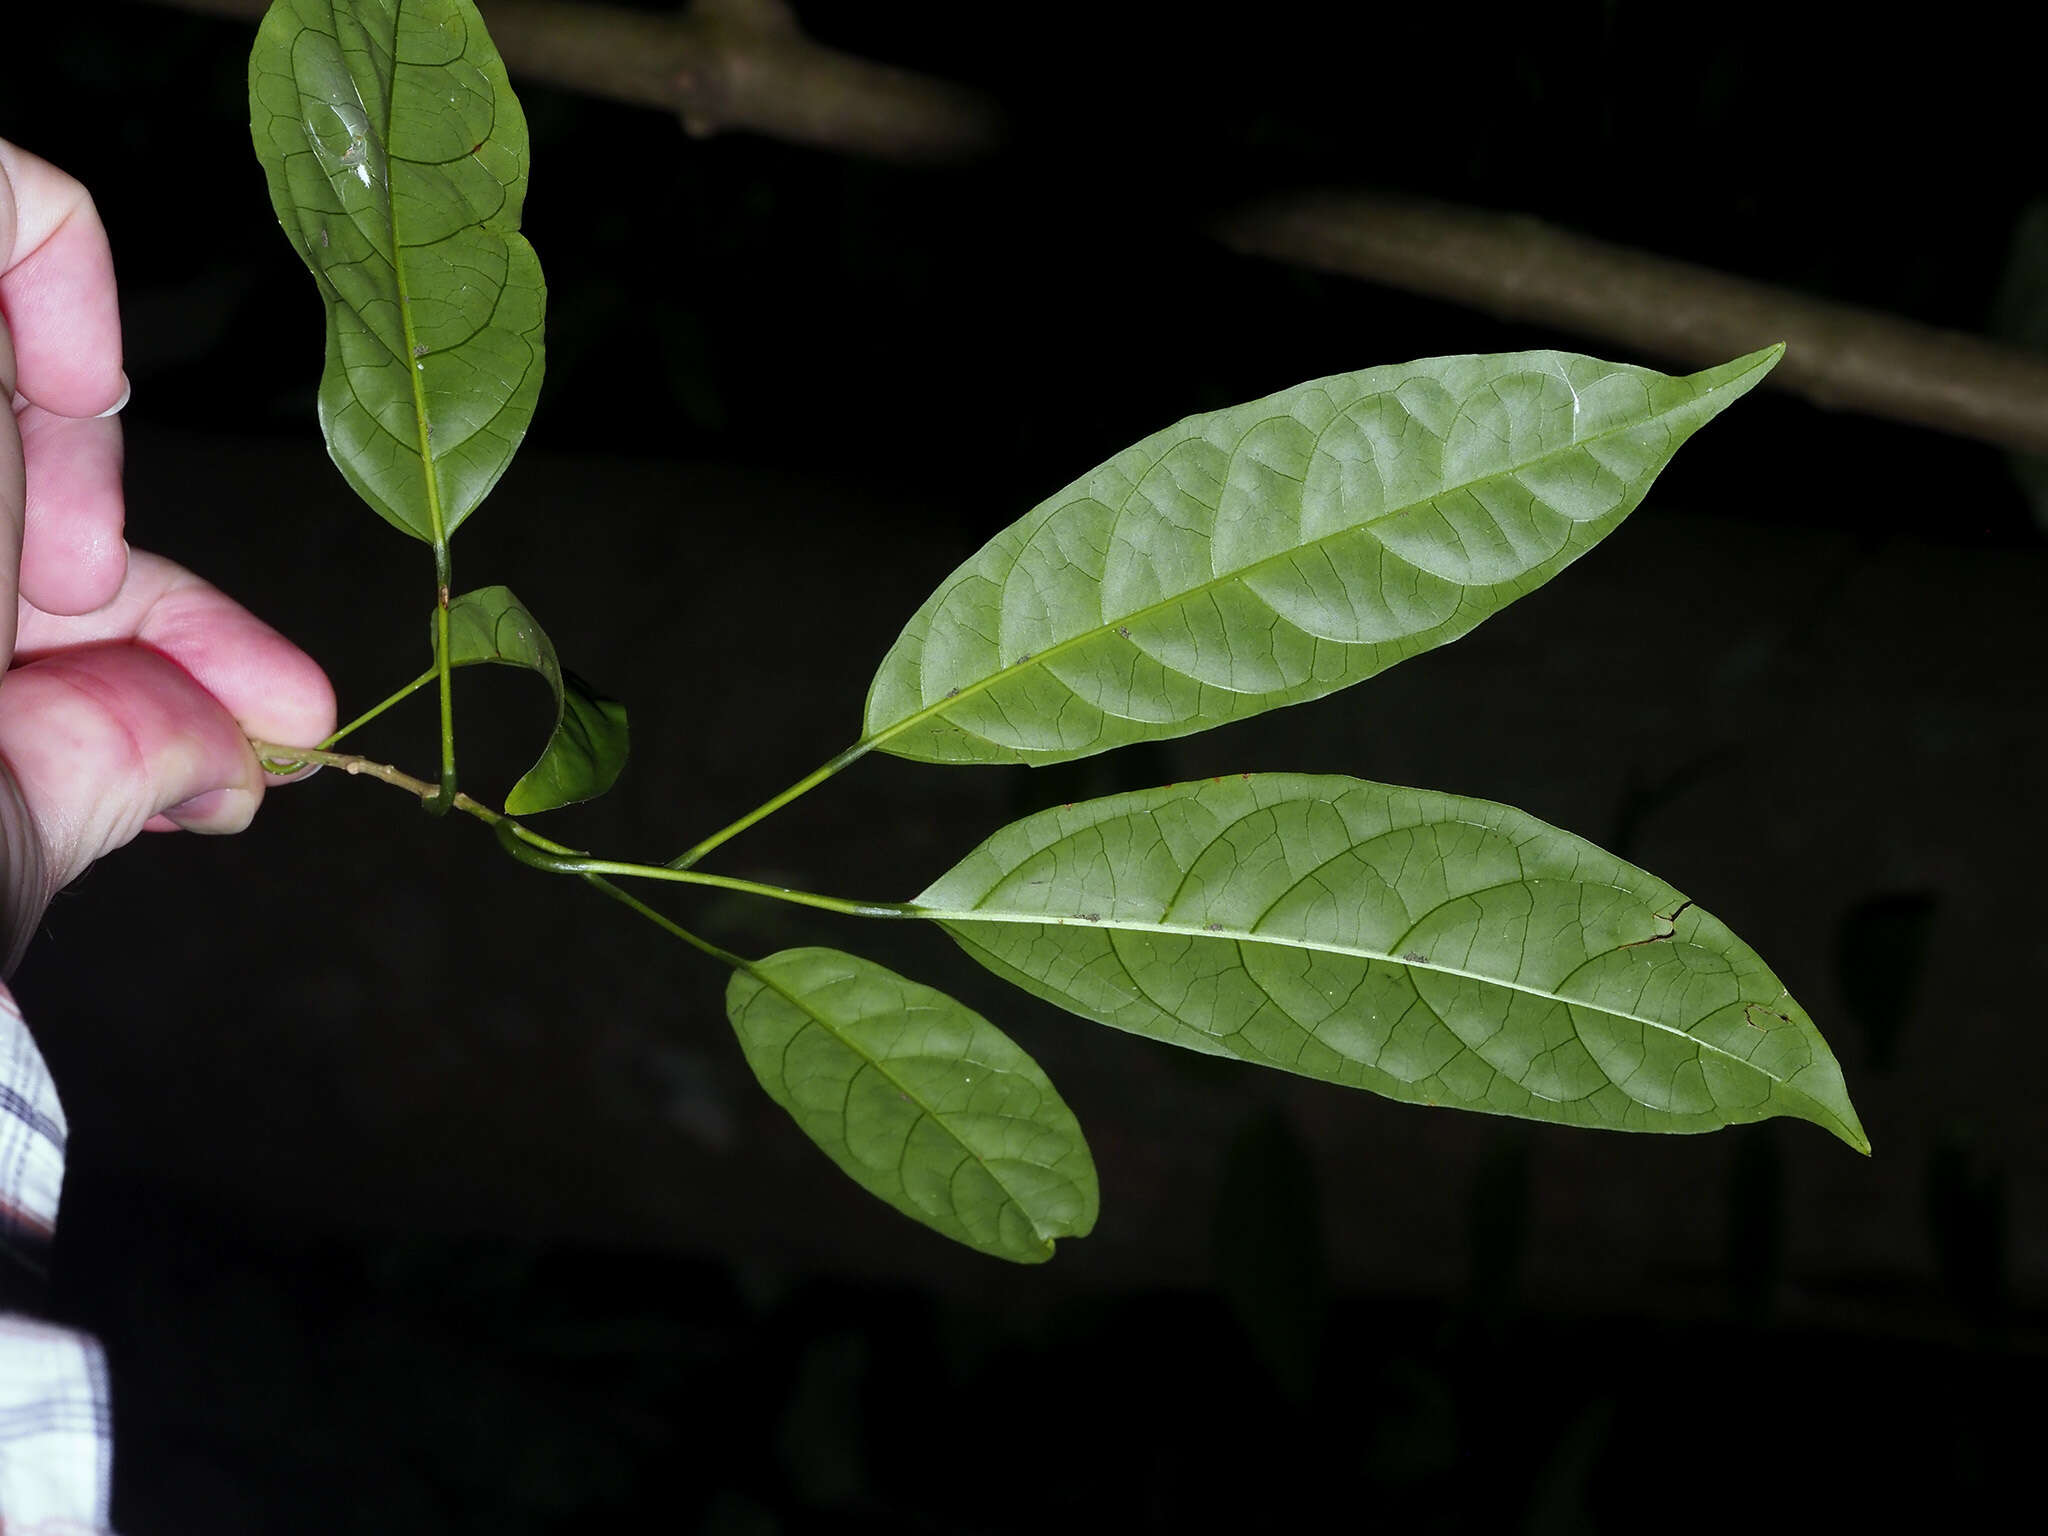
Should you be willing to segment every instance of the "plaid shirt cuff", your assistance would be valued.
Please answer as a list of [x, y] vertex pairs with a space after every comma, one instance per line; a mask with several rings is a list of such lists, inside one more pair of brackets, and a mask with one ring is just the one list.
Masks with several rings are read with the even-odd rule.
[[[24, 1316], [0, 1313], [0, 1536], [96, 1536], [109, 1530], [111, 1434], [104, 1355], [92, 1339]], [[46, 1066], [6, 988], [0, 986], [0, 1269], [41, 1278], [61, 1192], [66, 1122]]]

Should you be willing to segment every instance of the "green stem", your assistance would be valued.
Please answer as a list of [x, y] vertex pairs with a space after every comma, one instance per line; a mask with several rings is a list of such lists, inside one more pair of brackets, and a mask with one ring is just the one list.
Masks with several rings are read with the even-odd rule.
[[[452, 807], [492, 826], [502, 844], [519, 861], [549, 873], [594, 876], [616, 875], [735, 891], [840, 914], [876, 918], [922, 918], [926, 911], [911, 904], [856, 901], [736, 878], [633, 862], [597, 858], [549, 839], [461, 792], [453, 798]], [[337, 768], [352, 775], [372, 777], [413, 793], [431, 810], [441, 798], [441, 787], [391, 766], [354, 755], [309, 748], [295, 748], [257, 740], [250, 743], [260, 757], [285, 763], [316, 764]]]
[[335, 732], [318, 745], [321, 750], [330, 749], [357, 730], [427, 685], [436, 681], [439, 675], [439, 667], [428, 670]]
[[668, 868], [679, 871], [689, 869], [707, 853], [832, 777], [870, 751], [875, 743], [865, 738], [753, 810], [695, 845], [669, 862]]
[[582, 877], [587, 883], [708, 956], [737, 970], [751, 972], [752, 966], [748, 961], [705, 940], [677, 924], [660, 912], [598, 875], [585, 873]]
[[429, 497], [434, 512], [435, 552], [438, 586], [435, 637], [435, 670], [439, 687], [440, 713], [441, 769], [438, 799], [427, 808], [436, 814], [444, 814], [455, 802], [458, 793], [455, 758], [449, 610], [451, 565], [445, 534], [441, 530], [437, 498]]
[[911, 918], [923, 916], [922, 909], [903, 903], [864, 902], [666, 866], [596, 858], [545, 842], [511, 819], [501, 819], [495, 826], [501, 843], [519, 861], [552, 874], [614, 875], [732, 890], [845, 915], [881, 918]]

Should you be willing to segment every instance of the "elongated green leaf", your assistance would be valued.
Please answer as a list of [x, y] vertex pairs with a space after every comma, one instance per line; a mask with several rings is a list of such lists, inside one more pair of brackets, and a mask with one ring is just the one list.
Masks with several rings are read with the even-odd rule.
[[526, 431], [540, 386], [545, 290], [537, 258], [518, 230], [527, 177], [527, 126], [472, 0], [276, 0], [260, 27], [249, 66], [252, 134], [282, 226], [316, 278], [327, 313], [327, 358], [319, 394], [320, 418], [334, 462], [371, 507], [399, 529], [429, 542], [456, 529], [497, 482]]
[[549, 684], [556, 702], [556, 723], [541, 757], [510, 791], [504, 804], [509, 815], [527, 815], [598, 797], [614, 784], [629, 754], [626, 707], [600, 695], [561, 666], [551, 641], [527, 608], [503, 585], [465, 593], [450, 604], [450, 665], [461, 666], [488, 662], [516, 666], [539, 673]]
[[1161, 1040], [1415, 1101], [1594, 1127], [1691, 1133], [1783, 1114], [1809, 1120], [1868, 1152], [1837, 1063], [1809, 1018], [1752, 949], [1667, 884], [1572, 835], [1504, 805], [1338, 777], [1267, 773], [1137, 792], [1047, 811], [1002, 829], [917, 898], [977, 960], [1018, 985], [1082, 1016]]
[[1093, 1163], [1078, 1123], [1037, 1064], [993, 1025], [955, 1000], [860, 957], [822, 947], [784, 950], [733, 975], [726, 1009], [753, 1070], [769, 1094], [850, 1177], [904, 1214], [980, 1252], [1022, 1263], [1049, 1259], [1059, 1236], [1086, 1236], [1098, 1215], [1098, 1191]]
[[1057, 762], [1141, 740], [1178, 736], [1332, 692], [1458, 636], [1556, 574], [1619, 524], [1690, 433], [1757, 384], [1783, 351], [1776, 346], [1684, 379], [1554, 351], [1443, 358], [1325, 378], [1237, 408], [1191, 418], [1146, 439], [1041, 504], [957, 570], [913, 618], [882, 663], [867, 700], [864, 741], [904, 757], [944, 763]]

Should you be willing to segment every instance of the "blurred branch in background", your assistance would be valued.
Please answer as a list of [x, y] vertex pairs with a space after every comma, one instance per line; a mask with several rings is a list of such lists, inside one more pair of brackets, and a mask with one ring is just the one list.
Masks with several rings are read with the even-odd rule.
[[1825, 407], [1855, 410], [2023, 450], [2048, 453], [2048, 359], [1985, 339], [1819, 298], [1581, 236], [1529, 218], [1359, 192], [1299, 193], [1251, 205], [1220, 220], [1215, 231], [1229, 248], [1453, 300], [1510, 319], [1586, 334], [1703, 367], [1780, 339], [1789, 347], [1771, 383]]
[[[2048, 359], [2017, 348], [1578, 236], [1532, 219], [1358, 192], [1302, 193], [1249, 205], [1218, 221], [1212, 232], [1232, 249], [1471, 305], [1501, 317], [1588, 335], [1690, 365], [1705, 366], [1779, 339], [1790, 347], [1769, 383], [1825, 407], [1855, 410], [2031, 453], [2048, 454]], [[998, 105], [969, 88], [854, 57], [806, 38], [784, 0], [701, 0], [674, 14], [647, 14], [569, 0], [479, 0], [499, 48], [514, 75], [676, 113], [691, 136], [746, 131], [850, 154], [914, 163], [968, 160], [993, 151], [1003, 135]], [[153, 0], [191, 11], [255, 19], [267, 0]]]
[[[805, 37], [784, 0], [697, 0], [685, 10], [651, 14], [577, 0], [482, 0], [479, 6], [511, 74], [606, 98], [674, 112], [694, 138], [737, 131], [886, 160], [930, 163], [974, 158], [994, 148], [1002, 126], [997, 108], [973, 90], [840, 52]], [[268, 9], [269, 0], [157, 0], [183, 10], [256, 20]]]

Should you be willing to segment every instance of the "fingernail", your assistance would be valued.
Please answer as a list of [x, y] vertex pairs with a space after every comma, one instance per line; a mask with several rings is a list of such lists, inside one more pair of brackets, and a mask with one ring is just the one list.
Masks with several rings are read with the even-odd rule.
[[112, 406], [98, 414], [95, 419], [104, 419], [118, 415], [128, 404], [132, 396], [132, 385], [124, 371], [122, 372], [123, 388], [118, 400]]
[[207, 792], [165, 810], [162, 814], [184, 830], [206, 834], [238, 832], [247, 826], [254, 815], [255, 797], [246, 789], [230, 787]]

